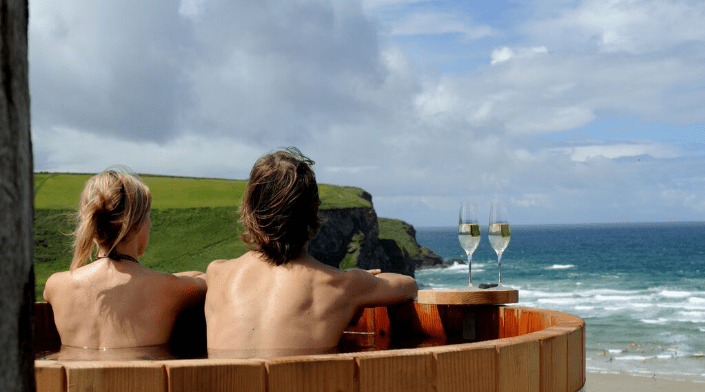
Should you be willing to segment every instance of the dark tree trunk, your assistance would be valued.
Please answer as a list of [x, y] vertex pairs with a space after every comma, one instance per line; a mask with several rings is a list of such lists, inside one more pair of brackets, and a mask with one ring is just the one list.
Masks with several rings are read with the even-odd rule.
[[35, 391], [34, 371], [33, 328], [34, 284], [33, 257], [33, 170], [30, 131], [30, 104], [28, 74], [28, 0], [0, 0], [0, 391]]

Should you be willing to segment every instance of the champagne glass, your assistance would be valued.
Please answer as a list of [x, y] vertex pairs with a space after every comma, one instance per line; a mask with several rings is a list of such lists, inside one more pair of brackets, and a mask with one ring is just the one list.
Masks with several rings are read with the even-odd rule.
[[465, 250], [468, 260], [468, 273], [469, 279], [468, 288], [473, 288], [472, 281], [471, 265], [472, 263], [472, 255], [478, 246], [480, 241], [481, 236], [480, 227], [478, 219], [478, 206], [476, 203], [466, 202], [462, 202], [461, 205], [459, 215], [458, 236], [461, 247]]
[[508, 219], [507, 205], [503, 202], [495, 202], [497, 201], [491, 203], [490, 207], [489, 218], [488, 237], [491, 245], [497, 254], [498, 258], [499, 280], [498, 287], [502, 287], [502, 276], [501, 263], [502, 255], [510, 241], [510, 227]]

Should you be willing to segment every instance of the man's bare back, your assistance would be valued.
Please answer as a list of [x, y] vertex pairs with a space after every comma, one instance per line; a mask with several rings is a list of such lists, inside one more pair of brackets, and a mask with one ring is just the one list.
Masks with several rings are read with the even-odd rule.
[[137, 263], [127, 260], [117, 261], [101, 259], [72, 271], [53, 274], [46, 283], [44, 296], [53, 306], [56, 325], [64, 346], [95, 348], [116, 348], [160, 345], [168, 342], [176, 317], [181, 310], [204, 299], [206, 287], [202, 278], [194, 278], [199, 272], [188, 272], [172, 275], [151, 270]]
[[282, 353], [316, 353], [325, 352], [335, 348], [344, 330], [358, 310], [363, 307], [389, 305], [412, 299], [416, 296], [417, 286], [413, 278], [396, 274], [374, 274], [361, 270], [343, 271], [323, 264], [307, 254], [278, 266], [268, 261], [257, 252], [251, 251], [234, 260], [217, 260], [210, 264], [207, 271], [208, 290], [205, 307], [209, 352], [227, 350], [253, 356]]

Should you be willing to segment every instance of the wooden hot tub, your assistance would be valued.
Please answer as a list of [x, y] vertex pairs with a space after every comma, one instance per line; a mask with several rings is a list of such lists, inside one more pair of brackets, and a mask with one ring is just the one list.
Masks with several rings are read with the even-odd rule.
[[[550, 391], [579, 392], [585, 384], [585, 324], [580, 318], [560, 312], [499, 305], [446, 305], [420, 304], [415, 301], [388, 308], [367, 308], [358, 320], [347, 329], [340, 344], [340, 353], [332, 354], [253, 359], [205, 359], [205, 324], [202, 308], [189, 309], [179, 317], [170, 346], [179, 357], [201, 359], [93, 361], [35, 360], [37, 391], [143, 391], [147, 392], [204, 391], [255, 391], [259, 392], [290, 391], [361, 391], [470, 391], [487, 392], [516, 391]], [[60, 343], [50, 304], [36, 303], [36, 351], [41, 352], [58, 351]]]

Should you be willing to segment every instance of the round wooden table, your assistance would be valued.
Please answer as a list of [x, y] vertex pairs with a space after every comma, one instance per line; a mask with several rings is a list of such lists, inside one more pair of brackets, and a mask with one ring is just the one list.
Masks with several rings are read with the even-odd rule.
[[495, 288], [488, 289], [439, 290], [419, 290], [418, 295], [418, 304], [449, 305], [498, 305], [518, 302], [518, 290], [509, 288]]

